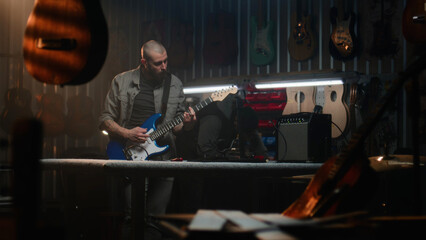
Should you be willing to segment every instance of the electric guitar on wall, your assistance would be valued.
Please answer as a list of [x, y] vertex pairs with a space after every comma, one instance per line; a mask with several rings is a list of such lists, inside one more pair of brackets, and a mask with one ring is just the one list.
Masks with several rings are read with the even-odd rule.
[[270, 64], [273, 60], [275, 56], [275, 51], [272, 40], [273, 21], [268, 21], [265, 25], [262, 12], [262, 1], [258, 0], [258, 14], [257, 18], [255, 17], [251, 17], [251, 30], [250, 28], [251, 33], [250, 54], [250, 59], [253, 64], [260, 66]]
[[294, 59], [298, 61], [302, 61], [306, 60], [310, 58], [314, 55], [316, 47], [316, 43], [314, 37], [311, 26], [311, 16], [307, 16], [302, 14], [300, 1], [297, 1], [297, 9], [296, 14], [292, 14], [291, 21], [293, 28], [288, 41], [288, 49], [290, 56]]
[[341, 1], [337, 1], [337, 7], [333, 7], [330, 11], [330, 16], [333, 28], [332, 33], [330, 37], [329, 46], [330, 53], [334, 59], [343, 61], [351, 59], [355, 57], [357, 53], [358, 49], [358, 45], [356, 36], [354, 30], [355, 14], [351, 12], [351, 14], [346, 19]]
[[[108, 143], [107, 152], [109, 159], [129, 160], [138, 161], [144, 161], [153, 155], [160, 154], [166, 151], [170, 147], [167, 145], [161, 147], [157, 145], [156, 140], [166, 134], [176, 126], [183, 122], [183, 114], [170, 121], [163, 124], [157, 129], [156, 124], [157, 121], [161, 116], [160, 112], [149, 117], [141, 126], [141, 128], [146, 128], [147, 132], [150, 136], [145, 143], [128, 142], [124, 144], [117, 141], [112, 140]], [[215, 101], [221, 101], [226, 98], [230, 94], [234, 94], [239, 90], [236, 86], [213, 93], [209, 98], [202, 101], [192, 108], [197, 112], [211, 103]]]
[[28, 71], [35, 79], [44, 83], [62, 85], [73, 85], [85, 83], [91, 80], [99, 71], [105, 61], [108, 44], [108, 32], [106, 22], [100, 4], [98, 0], [63, 0], [59, 1], [45, 0], [36, 0], [34, 7], [28, 19], [27, 25], [25, 30], [23, 44], [23, 49], [25, 64]]

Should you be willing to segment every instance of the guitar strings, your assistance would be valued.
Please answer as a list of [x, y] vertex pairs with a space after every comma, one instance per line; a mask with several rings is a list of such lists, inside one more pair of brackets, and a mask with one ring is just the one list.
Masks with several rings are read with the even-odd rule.
[[[185, 113], [183, 113], [179, 115], [174, 119], [166, 123], [155, 130], [150, 134], [150, 139], [155, 140], [160, 137], [162, 136], [169, 131], [174, 127], [183, 122], [184, 114]], [[195, 112], [197, 112], [211, 103], [214, 100], [210, 97], [208, 97], [208, 98], [195, 105], [193, 108]]]

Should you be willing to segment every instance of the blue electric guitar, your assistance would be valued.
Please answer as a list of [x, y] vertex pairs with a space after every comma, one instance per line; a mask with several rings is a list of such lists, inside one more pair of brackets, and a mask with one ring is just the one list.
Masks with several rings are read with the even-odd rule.
[[[146, 128], [147, 132], [150, 136], [145, 143], [141, 143], [128, 141], [124, 144], [117, 141], [112, 140], [108, 143], [107, 152], [109, 159], [129, 160], [138, 161], [144, 161], [153, 155], [160, 154], [166, 151], [170, 147], [167, 145], [161, 147], [157, 145], [156, 140], [166, 134], [176, 126], [183, 122], [183, 113], [174, 119], [163, 124], [156, 129], [156, 123], [161, 116], [160, 112], [149, 117], [141, 126], [141, 128]], [[222, 101], [229, 94], [234, 94], [238, 91], [238, 87], [230, 87], [230, 88], [215, 92], [208, 98], [202, 101], [193, 107], [194, 111], [197, 112], [211, 103], [215, 101]]]

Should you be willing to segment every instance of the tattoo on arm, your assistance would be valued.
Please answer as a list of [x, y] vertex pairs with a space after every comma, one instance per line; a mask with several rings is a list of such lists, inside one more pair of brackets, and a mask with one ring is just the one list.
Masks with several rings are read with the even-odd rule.
[[115, 121], [111, 120], [106, 120], [104, 123], [105, 127], [107, 131], [117, 135], [123, 136], [123, 128], [116, 123]]

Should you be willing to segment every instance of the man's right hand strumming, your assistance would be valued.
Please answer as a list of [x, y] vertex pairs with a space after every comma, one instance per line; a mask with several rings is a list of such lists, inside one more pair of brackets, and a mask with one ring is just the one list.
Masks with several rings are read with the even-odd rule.
[[146, 128], [136, 127], [132, 129], [127, 129], [125, 138], [128, 139], [133, 142], [139, 142], [143, 143], [148, 139], [149, 135], [150, 134], [146, 134], [147, 130]]

